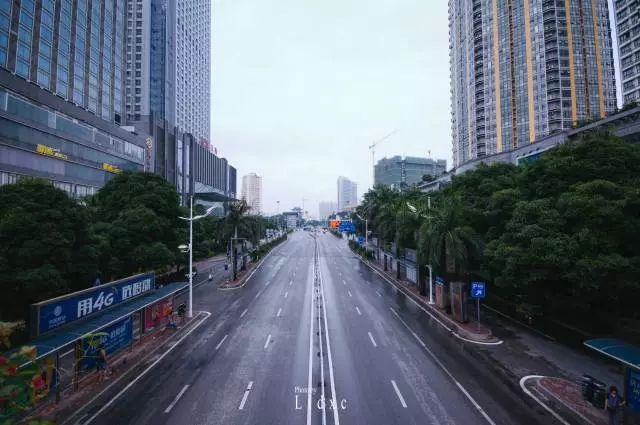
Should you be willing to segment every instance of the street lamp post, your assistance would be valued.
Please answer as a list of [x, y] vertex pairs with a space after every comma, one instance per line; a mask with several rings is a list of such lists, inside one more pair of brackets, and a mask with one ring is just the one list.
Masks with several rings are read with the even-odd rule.
[[432, 267], [429, 263], [427, 266], [429, 270], [429, 304], [434, 304], [433, 297], [433, 288], [432, 271]]
[[190, 214], [189, 218], [178, 217], [183, 220], [189, 221], [189, 242], [188, 246], [189, 254], [189, 267], [188, 271], [189, 275], [189, 302], [188, 317], [191, 318], [193, 317], [193, 268], [193, 221], [198, 220], [207, 216], [213, 211], [214, 207], [209, 207], [204, 214], [193, 217], [193, 194], [190, 197]]

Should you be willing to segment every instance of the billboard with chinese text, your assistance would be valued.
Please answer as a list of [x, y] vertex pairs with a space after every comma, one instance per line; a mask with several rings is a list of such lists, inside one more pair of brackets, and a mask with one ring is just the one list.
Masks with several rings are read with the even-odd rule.
[[96, 333], [96, 335], [90, 335], [82, 339], [83, 359], [82, 357], [83, 368], [88, 369], [94, 367], [99, 355], [100, 346], [103, 345], [107, 356], [113, 355], [115, 353], [128, 346], [132, 340], [132, 316], [128, 317]]
[[53, 299], [31, 305], [32, 320], [31, 333], [33, 337], [50, 331], [67, 324], [103, 311], [115, 305], [151, 292], [155, 289], [155, 278], [154, 273], [145, 273], [116, 281]]

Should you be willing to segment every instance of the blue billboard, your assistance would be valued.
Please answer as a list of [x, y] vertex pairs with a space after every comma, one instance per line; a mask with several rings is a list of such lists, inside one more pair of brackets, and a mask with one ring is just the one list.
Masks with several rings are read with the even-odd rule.
[[100, 346], [103, 345], [106, 353], [108, 356], [113, 354], [128, 346], [132, 340], [133, 336], [132, 315], [96, 333], [96, 335], [83, 338], [82, 342], [82, 346], [84, 353], [82, 360], [84, 368], [89, 369], [94, 367], [99, 355]]
[[351, 233], [355, 233], [355, 226], [352, 222], [348, 221], [342, 221], [339, 226], [339, 231], [342, 232]]
[[636, 412], [640, 412], [640, 372], [633, 370], [629, 368], [627, 371], [627, 380], [626, 396], [628, 405], [630, 409]]
[[33, 337], [50, 331], [64, 325], [100, 312], [120, 303], [151, 292], [155, 289], [155, 278], [154, 273], [145, 273], [116, 281], [35, 304], [31, 305], [32, 315], [32, 333]]

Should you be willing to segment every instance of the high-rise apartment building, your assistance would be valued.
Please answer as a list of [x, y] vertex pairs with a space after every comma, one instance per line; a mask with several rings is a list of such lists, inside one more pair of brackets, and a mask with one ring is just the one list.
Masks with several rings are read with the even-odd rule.
[[210, 130], [210, 71], [211, 5], [209, 0], [127, 0], [126, 98], [127, 117], [130, 122], [163, 121], [171, 128], [176, 126], [178, 133], [191, 133], [199, 143], [209, 144]]
[[403, 157], [399, 156], [395, 156], [390, 158], [384, 158], [378, 161], [374, 168], [374, 184], [378, 184], [396, 188], [402, 190], [406, 188], [421, 183], [425, 175], [435, 178], [443, 174], [446, 170], [446, 160], [434, 160], [430, 158], [411, 157], [407, 156]]
[[614, 5], [618, 42], [620, 69], [622, 81], [622, 90], [623, 104], [627, 104], [634, 101], [640, 101], [640, 1], [636, 0], [615, 0]]
[[357, 206], [358, 202], [357, 189], [357, 183], [354, 182], [345, 177], [340, 176], [337, 181], [337, 208], [339, 212], [347, 210], [353, 209]]
[[250, 209], [250, 214], [259, 214], [262, 210], [262, 177], [254, 173], [250, 173], [242, 177], [242, 191], [241, 195], [242, 199], [246, 201]]
[[607, 0], [554, 1], [549, 0], [449, 0], [449, 10], [453, 153], [454, 167], [476, 158], [514, 149], [549, 134], [573, 127], [584, 121], [600, 119], [616, 110], [615, 77]]
[[123, 121], [123, 68], [125, 0], [59, 0], [55, 1], [33, 0], [0, 0], [0, 184], [11, 183], [23, 176], [36, 176], [50, 180], [56, 186], [75, 196], [91, 195], [121, 170], [141, 171], [146, 168], [145, 140], [120, 128]]

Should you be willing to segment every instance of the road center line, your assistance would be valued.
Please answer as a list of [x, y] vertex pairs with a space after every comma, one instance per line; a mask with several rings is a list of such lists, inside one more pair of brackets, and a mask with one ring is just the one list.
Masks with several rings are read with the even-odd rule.
[[391, 382], [398, 397], [403, 407], [403, 408], [407, 408], [406, 402], [405, 401], [397, 386], [395, 381], [393, 380], [391, 380]]
[[220, 342], [216, 345], [215, 349], [216, 351], [220, 348], [227, 338], [228, 336], [228, 334], [225, 334], [225, 335]]
[[264, 346], [264, 348], [265, 350], [268, 346], [271, 339], [271, 334], [269, 334]]
[[169, 413], [176, 404], [178, 401], [187, 390], [189, 387], [189, 385], [187, 383], [177, 395], [171, 403], [165, 410], [164, 413]]
[[362, 314], [359, 308], [356, 306], [355, 308], [358, 314], [361, 315], [362, 315]]
[[313, 334], [314, 312], [314, 292], [313, 290], [309, 292], [311, 296], [310, 301], [310, 318], [309, 341], [309, 365], [308, 369], [307, 400], [307, 419], [306, 424], [311, 425], [312, 411], [312, 393], [310, 390], [312, 387], [312, 379], [313, 357]]
[[368, 332], [368, 335], [370, 339], [373, 346], [376, 347], [377, 347], [377, 345], [371, 333], [372, 332]]
[[244, 393], [243, 397], [239, 406], [239, 410], [243, 410], [244, 406], [246, 402], [250, 391], [253, 385], [253, 381], [250, 381]]
[[241, 313], [240, 318], [243, 318], [246, 313], [247, 313], [248, 309], [246, 309]]
[[[332, 395], [333, 402], [336, 404], [338, 399], [335, 387], [334, 370], [330, 343], [329, 330], [327, 318], [326, 306], [326, 302], [324, 294], [324, 287], [320, 271], [318, 268], [318, 272], [320, 277], [320, 282], [322, 303], [325, 308], [323, 308], [324, 324], [326, 342], [330, 376]], [[339, 418], [338, 409], [334, 407], [333, 411], [334, 425], [339, 425]], [[316, 250], [317, 248], [317, 241], [316, 243]]]
[[277, 313], [277, 317], [280, 317], [282, 311], [282, 307], [281, 309], [280, 307]]

